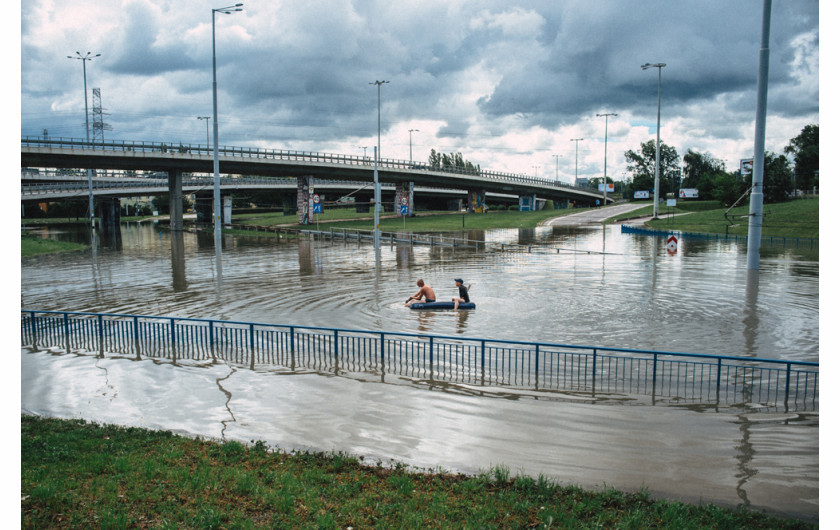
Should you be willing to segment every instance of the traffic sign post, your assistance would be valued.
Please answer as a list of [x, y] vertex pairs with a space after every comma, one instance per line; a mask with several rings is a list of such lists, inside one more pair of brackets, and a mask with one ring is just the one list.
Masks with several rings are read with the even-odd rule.
[[675, 255], [677, 251], [678, 245], [678, 241], [675, 235], [670, 235], [667, 240], [666, 249], [669, 255]]

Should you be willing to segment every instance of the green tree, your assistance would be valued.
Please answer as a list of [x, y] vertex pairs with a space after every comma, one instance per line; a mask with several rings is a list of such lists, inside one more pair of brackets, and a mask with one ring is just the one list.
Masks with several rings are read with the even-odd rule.
[[[628, 164], [627, 169], [632, 176], [632, 182], [629, 187], [631, 194], [636, 191], [653, 191], [655, 178], [656, 140], [652, 140], [642, 143], [638, 152], [630, 150], [625, 152], [625, 158]], [[675, 193], [679, 186], [680, 175], [679, 158], [676, 149], [660, 141], [660, 198], [664, 198], [667, 193]]]
[[765, 153], [763, 195], [764, 193], [764, 202], [771, 203], [783, 202], [789, 199], [790, 194], [793, 190], [793, 173], [789, 162], [785, 156], [772, 153]]
[[683, 171], [682, 188], [699, 188], [701, 180], [704, 176], [711, 176], [711, 180], [721, 173], [725, 172], [725, 163], [708, 153], [701, 153], [689, 149], [683, 158]]
[[819, 124], [813, 124], [805, 126], [797, 137], [793, 138], [783, 151], [787, 154], [793, 156], [795, 183], [795, 189], [809, 190], [818, 185], [819, 159]]
[[702, 197], [712, 197], [725, 206], [730, 206], [742, 196], [750, 186], [749, 180], [742, 178], [739, 171], [728, 173], [722, 171], [715, 173], [708, 173], [704, 175], [703, 185], [708, 184], [708, 188], [705, 192], [698, 190]]
[[464, 159], [461, 152], [447, 154], [438, 152], [434, 149], [432, 149], [429, 156], [429, 166], [434, 169], [440, 169], [472, 174], [479, 174], [481, 170], [479, 165], [474, 164]]

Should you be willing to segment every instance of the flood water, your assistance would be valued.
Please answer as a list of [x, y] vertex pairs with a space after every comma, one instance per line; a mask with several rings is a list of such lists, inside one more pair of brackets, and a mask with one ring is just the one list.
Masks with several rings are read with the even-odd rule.
[[[649, 349], [811, 361], [819, 361], [819, 251], [791, 248], [763, 250], [759, 275], [747, 275], [744, 243], [683, 239], [674, 254], [667, 251], [664, 238], [623, 234], [618, 227], [557, 226], [526, 230], [467, 231], [459, 235], [470, 240], [534, 246], [532, 251], [487, 251], [459, 247], [390, 245], [386, 239], [378, 255], [370, 242], [225, 237], [218, 253], [212, 235], [167, 232], [165, 226], [124, 224], [118, 230], [99, 234], [94, 249], [21, 259], [21, 308], [172, 316]], [[384, 461], [394, 460], [419, 467], [476, 472], [504, 463], [513, 473], [544, 474], [560, 482], [598, 488], [606, 484], [633, 491], [644, 487], [659, 496], [717, 502], [817, 518], [819, 488], [818, 412], [719, 411], [675, 406], [627, 406], [564, 401], [532, 393], [524, 395], [357, 374], [338, 377], [318, 373], [259, 372], [222, 364], [184, 366], [22, 351], [22, 409], [29, 412], [159, 428], [220, 439], [263, 440], [276, 447], [345, 451]], [[453, 279], [463, 277], [478, 308], [468, 311], [412, 311], [402, 306], [422, 277], [444, 301], [458, 294]], [[89, 231], [51, 226], [30, 231], [45, 237], [90, 242]]]

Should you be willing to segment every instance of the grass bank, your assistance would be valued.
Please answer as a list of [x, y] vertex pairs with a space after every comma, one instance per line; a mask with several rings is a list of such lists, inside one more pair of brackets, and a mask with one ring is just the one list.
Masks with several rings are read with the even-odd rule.
[[817, 528], [815, 524], [795, 520], [774, 518], [757, 512], [652, 500], [646, 493], [626, 494], [613, 489], [593, 492], [570, 486], [559, 487], [545, 478], [514, 477], [502, 466], [476, 477], [432, 472], [413, 472], [403, 467], [364, 466], [357, 458], [343, 454], [284, 453], [271, 451], [260, 441], [249, 447], [237, 442], [217, 443], [176, 436], [168, 432], [91, 424], [76, 420], [60, 420], [21, 416], [21, 526], [25, 528], [64, 528], [94, 526], [105, 528], [246, 528], [269, 527], [298, 528], [619, 528]]
[[40, 254], [86, 249], [88, 247], [84, 245], [75, 243], [57, 241], [50, 239], [46, 239], [23, 234], [21, 236], [21, 257], [23, 257]]
[[[730, 211], [728, 220], [724, 215], [726, 208], [707, 209], [709, 203], [693, 203], [681, 200], [676, 208], [661, 207], [659, 211], [659, 219], [646, 222], [645, 225], [651, 228], [676, 230], [688, 232], [740, 235], [748, 235], [749, 206], [740, 206]], [[763, 209], [762, 237], [780, 237], [819, 238], [819, 198], [807, 198], [776, 204], [764, 204]], [[633, 217], [649, 216], [653, 214], [651, 206], [614, 219], [616, 221]]]

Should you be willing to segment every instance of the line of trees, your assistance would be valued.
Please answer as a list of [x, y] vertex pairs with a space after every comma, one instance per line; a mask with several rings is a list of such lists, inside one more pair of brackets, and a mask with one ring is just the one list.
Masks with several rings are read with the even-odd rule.
[[[696, 188], [701, 199], [714, 199], [725, 205], [730, 205], [748, 190], [752, 184], [752, 174], [742, 175], [740, 170], [727, 171], [724, 162], [708, 153], [702, 153], [690, 149], [682, 158], [682, 172], [680, 168], [680, 158], [675, 148], [660, 141], [660, 199], [672, 193], [675, 198], [680, 188]], [[813, 124], [804, 127], [798, 136], [792, 139], [781, 155], [766, 151], [764, 165], [764, 201], [770, 203], [786, 201], [794, 195], [795, 190], [809, 191], [819, 186], [819, 125]], [[628, 172], [632, 174], [632, 181], [628, 183], [624, 196], [631, 199], [636, 191], [653, 191], [654, 185], [656, 146], [655, 139], [641, 144], [639, 151], [625, 151]]]
[[463, 173], [474, 174], [479, 174], [481, 170], [480, 165], [472, 163], [464, 158], [461, 152], [447, 154], [439, 152], [432, 148], [428, 160], [430, 168], [437, 169], [456, 169]]

